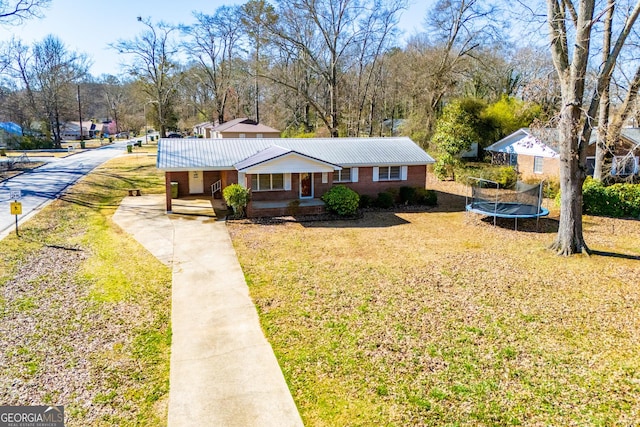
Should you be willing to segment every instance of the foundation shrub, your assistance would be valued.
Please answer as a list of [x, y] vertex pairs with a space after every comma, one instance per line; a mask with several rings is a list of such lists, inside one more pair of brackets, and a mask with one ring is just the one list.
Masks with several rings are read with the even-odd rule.
[[417, 187], [404, 186], [399, 188], [399, 200], [401, 204], [406, 204], [411, 205], [416, 204], [416, 193]]
[[244, 216], [245, 209], [249, 201], [250, 197], [250, 191], [238, 184], [231, 184], [223, 189], [223, 196], [227, 205], [232, 206], [235, 216], [240, 217]]
[[391, 193], [387, 192], [383, 192], [379, 193], [377, 198], [375, 202], [375, 206], [381, 208], [386, 209], [390, 208], [395, 205], [394, 204], [394, 197]]
[[359, 206], [361, 208], [368, 208], [372, 206], [373, 205], [375, 200], [371, 196], [364, 194], [365, 195], [360, 195]]
[[327, 207], [330, 211], [334, 212], [341, 216], [347, 216], [356, 215], [359, 205], [360, 196], [354, 191], [343, 185], [338, 185], [333, 187], [322, 196], [322, 200], [326, 203]]
[[433, 206], [437, 206], [437, 195], [436, 191], [432, 190], [428, 190], [424, 188], [416, 187], [416, 203], [420, 205]]

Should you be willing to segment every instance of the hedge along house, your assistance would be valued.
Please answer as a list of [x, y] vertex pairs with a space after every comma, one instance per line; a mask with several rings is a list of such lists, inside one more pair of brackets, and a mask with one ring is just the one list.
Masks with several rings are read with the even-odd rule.
[[248, 217], [285, 215], [293, 201], [299, 214], [318, 213], [324, 211], [324, 204], [319, 198], [334, 185], [342, 184], [361, 194], [373, 196], [388, 189], [409, 186], [426, 188], [427, 164], [434, 163], [434, 159], [408, 138], [380, 138], [270, 139], [260, 138], [244, 139], [160, 139], [158, 148], [157, 167], [165, 172], [166, 188], [166, 208], [169, 213], [172, 209], [171, 184], [177, 182], [177, 198], [193, 195], [205, 195], [221, 199], [221, 190], [231, 184], [237, 183], [251, 190], [251, 200], [247, 208]]
[[[522, 128], [499, 141], [489, 146], [484, 150], [492, 153], [492, 164], [513, 165], [523, 180], [530, 179], [559, 179], [559, 160], [558, 133], [555, 128], [548, 128], [536, 129]], [[638, 175], [640, 170], [639, 156], [640, 152], [640, 128], [623, 128], [619, 139], [615, 144], [612, 154], [610, 174], [614, 176], [623, 176]], [[587, 151], [587, 175], [593, 175], [595, 161], [596, 139], [596, 132], [594, 129]]]

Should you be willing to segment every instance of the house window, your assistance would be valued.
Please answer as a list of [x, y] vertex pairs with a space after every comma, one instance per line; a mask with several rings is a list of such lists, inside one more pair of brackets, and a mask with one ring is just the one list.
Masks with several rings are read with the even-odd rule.
[[401, 180], [401, 166], [384, 166], [379, 168], [379, 172], [378, 179], [381, 181]]
[[543, 157], [536, 156], [534, 157], [533, 172], [536, 173], [543, 173]]
[[333, 181], [334, 183], [339, 182], [351, 182], [351, 168], [344, 168], [341, 170], [337, 170], [333, 172]]
[[586, 157], [586, 161], [587, 175], [589, 176], [593, 176], [595, 169], [595, 157]]
[[633, 175], [638, 173], [638, 157], [628, 156], [614, 156], [612, 163], [611, 175], [626, 176]]
[[518, 158], [517, 153], [510, 153], [509, 156], [509, 165], [512, 166], [517, 166], [517, 164]]
[[259, 133], [257, 133], [256, 136], [256, 138], [263, 138], [263, 134]]
[[239, 138], [246, 138], [246, 134], [242, 133], [240, 133], [239, 136]]
[[251, 187], [253, 191], [265, 191], [280, 190], [284, 190], [284, 174], [255, 174], [251, 176]]

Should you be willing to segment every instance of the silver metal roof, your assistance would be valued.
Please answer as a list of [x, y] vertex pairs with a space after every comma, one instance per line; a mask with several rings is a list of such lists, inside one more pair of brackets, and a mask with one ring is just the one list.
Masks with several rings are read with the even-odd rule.
[[237, 164], [273, 146], [279, 146], [319, 160], [344, 167], [397, 165], [421, 165], [435, 163], [434, 159], [407, 137], [396, 138], [263, 138], [231, 139], [176, 139], [162, 138], [159, 142], [157, 161], [157, 168], [167, 171], [194, 170], [217, 170], [232, 169]]

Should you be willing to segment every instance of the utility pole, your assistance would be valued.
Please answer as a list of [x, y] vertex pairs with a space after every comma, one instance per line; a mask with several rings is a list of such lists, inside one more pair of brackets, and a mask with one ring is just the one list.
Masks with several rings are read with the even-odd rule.
[[80, 138], [81, 144], [83, 140], [83, 136], [82, 117], [81, 108], [80, 91], [80, 87], [78, 83], [77, 87], [77, 91], [78, 109], [79, 117], [80, 123], [79, 121], [80, 131]]

